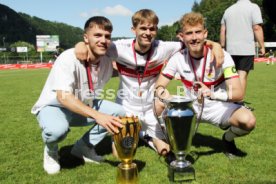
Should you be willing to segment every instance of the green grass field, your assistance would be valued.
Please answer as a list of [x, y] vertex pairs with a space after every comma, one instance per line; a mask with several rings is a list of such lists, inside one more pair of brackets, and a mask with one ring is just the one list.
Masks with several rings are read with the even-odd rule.
[[[96, 147], [100, 154], [104, 154], [106, 161], [100, 165], [86, 164], [70, 156], [70, 150], [75, 141], [86, 131], [88, 127], [72, 128], [66, 139], [59, 144], [60, 150], [62, 170], [59, 174], [50, 176], [45, 173], [42, 168], [43, 156], [43, 145], [41, 137], [41, 132], [34, 116], [30, 113], [30, 109], [37, 99], [40, 93], [49, 72], [49, 69], [39, 69], [35, 70], [10, 70], [0, 71], [0, 147], [0, 183], [76, 183], [115, 184], [116, 168], [119, 162], [112, 155], [109, 148], [102, 146], [109, 144], [110, 140], [106, 139], [102, 144]], [[248, 136], [236, 139], [236, 143], [239, 148], [247, 153], [246, 157], [230, 160], [223, 154], [221, 138], [223, 131], [207, 124], [201, 124], [198, 133], [194, 138], [192, 149], [195, 161], [194, 166], [196, 173], [196, 180], [191, 183], [208, 184], [271, 184], [276, 183], [276, 120], [275, 109], [276, 103], [274, 94], [276, 90], [276, 66], [267, 66], [263, 63], [259, 63], [255, 65], [255, 69], [250, 75], [246, 101], [252, 103], [248, 105], [255, 107], [254, 113], [257, 118], [257, 128]], [[139, 169], [140, 184], [150, 184], [169, 183], [167, 176], [167, 168], [163, 158], [159, 158], [157, 154], [149, 148], [141, 145], [136, 152], [135, 159]], [[118, 78], [113, 78], [108, 84], [108, 88], [117, 88]], [[175, 82], [170, 86], [171, 90], [180, 82]]]

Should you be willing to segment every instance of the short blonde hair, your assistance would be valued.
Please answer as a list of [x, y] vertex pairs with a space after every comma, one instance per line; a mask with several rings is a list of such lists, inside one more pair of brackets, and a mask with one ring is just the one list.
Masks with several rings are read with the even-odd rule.
[[143, 23], [145, 22], [149, 22], [157, 26], [159, 22], [159, 19], [155, 13], [155, 12], [149, 9], [142, 9], [138, 11], [132, 16], [132, 21], [133, 27], [137, 27], [138, 25]]
[[179, 21], [180, 27], [182, 31], [183, 29], [186, 25], [193, 26], [200, 24], [204, 26], [205, 28], [205, 21], [203, 15], [200, 13], [195, 12], [191, 12], [191, 13], [184, 14]]

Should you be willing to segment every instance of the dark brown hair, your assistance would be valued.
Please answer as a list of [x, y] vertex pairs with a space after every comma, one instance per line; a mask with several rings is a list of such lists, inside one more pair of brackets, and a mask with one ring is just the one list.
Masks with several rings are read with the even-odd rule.
[[100, 27], [102, 29], [106, 30], [110, 32], [112, 32], [113, 28], [111, 21], [105, 17], [101, 16], [96, 16], [89, 18], [86, 22], [84, 27], [84, 31], [87, 32], [88, 30], [89, 29], [96, 25]]

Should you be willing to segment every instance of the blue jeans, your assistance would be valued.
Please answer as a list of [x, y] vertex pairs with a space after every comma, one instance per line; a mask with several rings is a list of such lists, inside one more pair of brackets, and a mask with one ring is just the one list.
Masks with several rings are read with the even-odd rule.
[[[85, 117], [75, 113], [65, 108], [56, 106], [46, 106], [37, 114], [37, 119], [42, 130], [42, 138], [46, 145], [57, 145], [58, 142], [62, 141], [70, 130], [69, 127], [72, 126], [92, 126], [82, 137], [83, 141], [88, 145], [97, 145], [108, 133], [106, 129], [96, 123], [94, 119]], [[93, 101], [93, 106], [92, 108], [100, 112], [111, 115], [116, 116], [124, 116], [125, 112], [121, 105], [105, 100], [99, 100], [97, 99]]]

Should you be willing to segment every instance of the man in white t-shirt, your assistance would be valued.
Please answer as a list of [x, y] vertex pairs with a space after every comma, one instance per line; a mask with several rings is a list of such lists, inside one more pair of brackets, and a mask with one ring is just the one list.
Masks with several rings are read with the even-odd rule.
[[72, 149], [71, 153], [75, 156], [85, 160], [83, 161], [99, 163], [103, 158], [95, 153], [94, 148], [104, 137], [108, 132], [112, 134], [118, 131], [118, 127], [122, 127], [120, 119], [116, 116], [121, 115], [125, 115], [125, 112], [121, 106], [112, 102], [97, 98], [100, 94], [101, 90], [112, 75], [113, 68], [111, 59], [106, 56], [106, 52], [110, 45], [111, 41], [111, 33], [113, 28], [111, 23], [106, 17], [97, 16], [89, 18], [85, 24], [84, 41], [87, 45], [89, 50], [89, 61], [85, 62], [81, 62], [77, 59], [73, 48], [65, 51], [58, 57], [49, 75], [45, 85], [38, 100], [32, 108], [32, 113], [36, 115], [37, 119], [42, 130], [42, 137], [45, 144], [44, 153], [44, 170], [49, 174], [54, 174], [60, 172], [60, 165], [58, 159], [58, 143], [64, 139], [69, 131], [69, 126], [81, 126], [94, 125], [84, 134], [82, 138], [78, 140]]
[[[220, 43], [231, 56], [233, 59], [238, 73], [240, 77], [241, 85], [245, 96], [246, 94], [247, 80], [249, 72], [254, 69], [255, 43], [255, 39], [259, 45], [260, 56], [265, 54], [264, 37], [262, 26], [263, 21], [260, 8], [257, 4], [253, 3], [249, 0], [236, 0], [238, 1], [226, 9], [222, 18], [221, 22], [220, 39]], [[242, 98], [242, 101], [238, 103], [240, 103], [249, 109], [254, 110], [255, 109], [245, 105]]]
[[[118, 56], [113, 59], [116, 61], [120, 79], [119, 89], [117, 95], [117, 102], [123, 106], [127, 113], [137, 115], [142, 123], [142, 130], [140, 135], [144, 136], [151, 147], [156, 150], [159, 154], [166, 155], [169, 150], [169, 146], [165, 141], [165, 136], [160, 125], [157, 120], [152, 107], [154, 85], [158, 76], [161, 71], [165, 61], [169, 59], [171, 55], [180, 50], [184, 45], [180, 42], [166, 42], [155, 39], [159, 27], [157, 27], [159, 20], [154, 11], [147, 9], [141, 9], [132, 16], [132, 31], [135, 35], [135, 39], [125, 39], [114, 41], [108, 52]], [[76, 45], [76, 50], [78, 50], [79, 54], [78, 58], [83, 59], [87, 58], [86, 52], [82, 52], [85, 48], [84, 44], [80, 43]], [[208, 41], [213, 47], [216, 47], [216, 57], [220, 60], [221, 48], [218, 44]], [[219, 64], [223, 63], [221, 59], [218, 63]]]
[[[192, 99], [194, 99], [193, 106], [198, 118], [201, 117], [201, 120], [206, 121], [225, 130], [228, 129], [223, 136], [223, 142], [225, 146], [225, 154], [230, 157], [237, 155], [243, 157], [244, 153], [237, 149], [233, 139], [239, 136], [243, 136], [251, 132], [255, 126], [255, 118], [251, 111], [233, 102], [238, 101], [243, 98], [243, 92], [239, 78], [239, 76], [236, 71], [234, 63], [230, 55], [226, 51], [224, 54], [224, 62], [221, 68], [215, 68], [214, 63], [210, 63], [210, 48], [204, 45], [204, 41], [207, 36], [207, 31], [204, 26], [204, 17], [199, 13], [192, 12], [184, 15], [179, 21], [182, 31], [181, 36], [187, 48], [182, 52], [177, 53], [171, 57], [156, 83], [156, 94], [160, 94], [173, 78], [175, 73], [179, 73], [186, 90], [186, 96]], [[159, 100], [155, 108], [159, 110], [157, 112], [159, 115], [164, 107]]]

